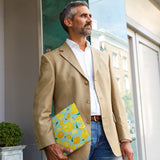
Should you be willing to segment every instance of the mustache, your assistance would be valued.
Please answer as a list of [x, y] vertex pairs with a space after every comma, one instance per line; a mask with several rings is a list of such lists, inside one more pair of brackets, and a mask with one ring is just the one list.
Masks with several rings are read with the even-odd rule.
[[87, 23], [83, 26], [85, 27], [88, 26], [92, 27], [91, 23]]

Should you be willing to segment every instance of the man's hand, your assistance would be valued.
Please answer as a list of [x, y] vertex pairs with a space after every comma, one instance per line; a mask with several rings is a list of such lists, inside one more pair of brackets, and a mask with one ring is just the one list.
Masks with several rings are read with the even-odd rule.
[[126, 141], [128, 142], [121, 142], [121, 146], [120, 144], [122, 154], [123, 160], [127, 160], [126, 158], [127, 156], [128, 160], [134, 160], [133, 159], [133, 152], [130, 142]]
[[74, 150], [67, 148], [66, 148], [58, 144], [52, 144], [54, 145], [47, 146], [44, 150], [47, 157], [47, 160], [68, 160], [68, 157], [62, 154], [65, 152], [70, 153], [74, 152], [72, 151]]

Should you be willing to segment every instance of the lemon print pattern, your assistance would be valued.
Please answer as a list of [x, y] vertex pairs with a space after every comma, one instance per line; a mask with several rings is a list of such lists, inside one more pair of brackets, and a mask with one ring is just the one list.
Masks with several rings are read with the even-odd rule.
[[89, 134], [77, 108], [75, 104], [74, 103], [64, 109], [53, 117], [52, 116], [52, 120], [53, 132], [56, 143], [57, 143], [67, 148], [71, 148], [71, 149], [75, 150], [81, 147], [92, 140]]
[[52, 120], [52, 122], [53, 124], [56, 120], [54, 117]]
[[59, 132], [56, 136], [61, 139], [64, 135], [64, 133], [63, 132]]
[[87, 139], [89, 135], [88, 130], [86, 129], [81, 132], [81, 136], [83, 139]]
[[70, 139], [72, 138], [70, 134], [66, 135], [67, 138]]
[[82, 116], [77, 116], [75, 120], [77, 122], [82, 122], [83, 121], [81, 117]]
[[53, 131], [54, 136], [56, 136], [56, 131]]
[[84, 121], [80, 126], [79, 124], [79, 129], [81, 130], [85, 128]]
[[78, 148], [80, 148], [83, 144], [81, 142], [79, 145], [78, 143]]
[[56, 118], [61, 119], [65, 116], [61, 113], [58, 113], [56, 116]]
[[78, 132], [78, 130], [77, 129], [73, 129], [72, 131], [72, 135], [79, 133]]
[[55, 128], [55, 125], [53, 123], [52, 127]]
[[66, 112], [67, 109], [66, 108], [61, 111], [62, 112]]
[[62, 130], [63, 128], [64, 132], [68, 132], [67, 133], [72, 131], [72, 130], [75, 126], [70, 122], [66, 122], [62, 127]]
[[70, 148], [74, 151], [76, 148], [76, 146], [72, 144], [73, 145], [70, 145], [69, 149]]
[[63, 120], [60, 120], [59, 123], [61, 125], [63, 125]]
[[71, 114], [73, 114], [78, 113], [78, 109], [76, 108], [75, 104], [72, 104], [71, 109]]
[[73, 140], [73, 144], [79, 144], [80, 142], [80, 135], [79, 137], [75, 137]]
[[70, 117], [70, 113], [67, 113], [67, 116], [66, 116], [68, 120]]
[[73, 123], [75, 123], [75, 121], [71, 118], [70, 117], [70, 122]]
[[58, 145], [59, 144], [62, 144], [62, 140], [57, 140]]
[[58, 131], [62, 131], [62, 128], [59, 128], [59, 127], [55, 130]]
[[67, 148], [69, 147], [69, 142], [68, 141], [64, 141], [62, 145], [63, 146]]

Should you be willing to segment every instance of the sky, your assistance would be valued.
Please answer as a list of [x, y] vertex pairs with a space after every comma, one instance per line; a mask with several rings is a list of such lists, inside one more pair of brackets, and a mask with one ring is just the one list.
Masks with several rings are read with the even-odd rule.
[[104, 29], [108, 31], [125, 40], [127, 40], [127, 32], [126, 23], [125, 6], [125, 1], [123, 0], [89, 0], [89, 7], [92, 15], [92, 19], [95, 20], [97, 20], [97, 26], [98, 30], [100, 29]]

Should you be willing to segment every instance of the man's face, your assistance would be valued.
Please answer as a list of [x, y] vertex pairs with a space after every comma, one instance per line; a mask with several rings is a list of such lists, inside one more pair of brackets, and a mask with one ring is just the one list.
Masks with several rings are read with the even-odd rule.
[[75, 34], [79, 34], [84, 36], [88, 36], [91, 35], [92, 27], [91, 13], [90, 13], [89, 9], [85, 6], [79, 6], [74, 8], [78, 11], [77, 12], [75, 15], [73, 21], [72, 19], [72, 24], [71, 28], [72, 30]]

